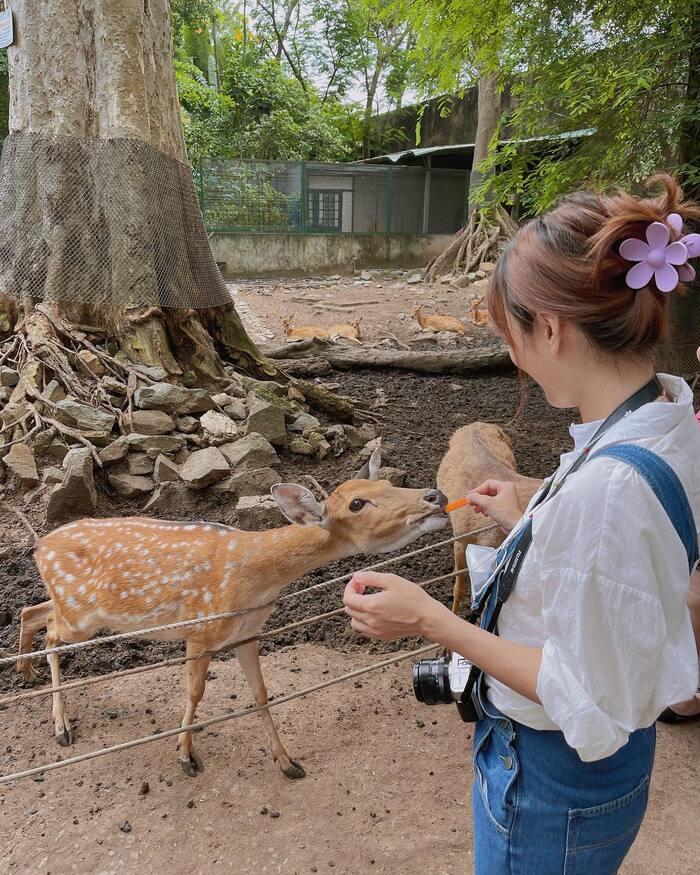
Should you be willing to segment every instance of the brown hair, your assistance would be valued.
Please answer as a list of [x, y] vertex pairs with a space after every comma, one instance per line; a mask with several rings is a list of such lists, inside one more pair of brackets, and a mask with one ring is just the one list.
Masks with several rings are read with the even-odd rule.
[[[620, 243], [630, 237], [644, 240], [647, 227], [652, 221], [664, 222], [670, 213], [679, 213], [683, 220], [700, 219], [700, 206], [683, 200], [683, 194], [677, 182], [671, 176], [664, 175], [651, 178], [646, 185], [662, 184], [664, 191], [659, 196], [641, 198], [623, 191], [608, 195], [583, 191], [567, 196], [554, 208], [522, 226], [499, 259], [489, 285], [487, 303], [491, 319], [508, 342], [513, 342], [505, 314], [510, 314], [526, 333], [532, 330], [537, 313], [547, 311], [575, 324], [600, 351], [617, 354], [651, 354], [666, 334], [668, 295], [659, 292], [653, 283], [635, 292], [626, 285], [625, 274], [633, 265], [618, 254]], [[671, 240], [679, 236], [671, 230]], [[685, 289], [680, 285], [673, 295]]]

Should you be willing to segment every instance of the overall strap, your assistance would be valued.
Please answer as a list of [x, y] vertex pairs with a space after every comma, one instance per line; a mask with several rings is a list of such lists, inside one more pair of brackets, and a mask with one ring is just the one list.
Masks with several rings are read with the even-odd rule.
[[633, 468], [646, 480], [669, 517], [686, 550], [691, 574], [698, 560], [699, 552], [697, 533], [694, 517], [687, 495], [679, 478], [671, 466], [657, 454], [646, 448], [635, 444], [617, 444], [598, 451], [589, 458], [610, 457], [622, 462]]

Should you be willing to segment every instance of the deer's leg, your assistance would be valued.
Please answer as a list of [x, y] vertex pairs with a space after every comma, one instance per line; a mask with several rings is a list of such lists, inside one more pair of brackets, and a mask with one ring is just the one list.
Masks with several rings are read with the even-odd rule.
[[453, 543], [454, 563], [454, 569], [457, 573], [455, 577], [453, 593], [453, 601], [452, 610], [457, 616], [460, 612], [461, 606], [468, 589], [466, 569], [465, 543], [461, 541]]
[[[49, 600], [40, 604], [23, 608], [21, 614], [19, 649], [20, 654], [31, 652], [36, 634], [43, 629], [47, 627], [48, 617], [53, 607], [53, 602]], [[25, 680], [30, 683], [35, 683], [42, 680], [41, 676], [34, 667], [31, 660], [27, 658], [17, 662], [16, 670], [22, 674]]]
[[[247, 681], [253, 693], [256, 704], [260, 706], [267, 704], [267, 692], [260, 666], [257, 640], [236, 648], [236, 654]], [[284, 774], [291, 778], [303, 778], [306, 774], [302, 766], [297, 762], [290, 759], [280, 739], [269, 710], [265, 708], [259, 712], [264, 724], [270, 740], [274, 760], [278, 762]]]
[[[183, 720], [183, 726], [193, 723], [197, 707], [203, 696], [205, 690], [207, 670], [211, 659], [211, 653], [204, 653], [199, 658], [195, 658], [186, 663], [188, 698], [188, 702]], [[193, 750], [193, 738], [191, 729], [181, 733], [178, 737], [178, 744], [179, 760], [184, 773], [191, 777], [196, 777], [199, 772], [203, 771], [203, 766], [201, 760]], [[196, 645], [188, 641], [186, 647], [186, 657], [196, 657], [198, 652], [202, 650], [201, 645]]]
[[[62, 746], [67, 746], [71, 744], [73, 739], [70, 725], [66, 716], [64, 700], [61, 692], [54, 692], [52, 697], [53, 703], [53, 715], [56, 741]], [[52, 687], [54, 690], [61, 684], [59, 654], [48, 654], [47, 659], [51, 672]], [[47, 627], [46, 648], [58, 647], [61, 642], [53, 617], [48, 617]]]

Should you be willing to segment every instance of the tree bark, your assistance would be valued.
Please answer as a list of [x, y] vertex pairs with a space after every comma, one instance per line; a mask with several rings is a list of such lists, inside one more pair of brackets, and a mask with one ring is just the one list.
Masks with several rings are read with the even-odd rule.
[[470, 214], [476, 209], [475, 194], [485, 178], [480, 169], [480, 165], [488, 155], [489, 144], [497, 129], [501, 110], [501, 95], [498, 72], [494, 71], [480, 76], [478, 84], [478, 116], [473, 159], [469, 182], [468, 209]]
[[[52, 300], [68, 320], [99, 326], [115, 336], [129, 360], [163, 367], [174, 379], [188, 373], [202, 383], [225, 377], [222, 355], [257, 377], [276, 377], [278, 373], [249, 339], [232, 303], [209, 308], [203, 277], [217, 277], [221, 301], [228, 300], [209, 247], [186, 155], [174, 75], [169, 0], [53, 0], [43, 3], [40, 16], [31, 0], [13, 0], [16, 40], [8, 52], [10, 87], [9, 139], [4, 146], [0, 189], [0, 337], [4, 321], [18, 317], [3, 301], [7, 295], [28, 313], [39, 300]], [[126, 197], [127, 206], [118, 216], [114, 206]]]

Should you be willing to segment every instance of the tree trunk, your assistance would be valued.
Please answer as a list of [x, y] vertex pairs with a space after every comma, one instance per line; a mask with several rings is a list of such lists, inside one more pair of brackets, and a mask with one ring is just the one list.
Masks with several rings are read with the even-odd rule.
[[476, 208], [475, 195], [485, 178], [480, 169], [480, 165], [488, 155], [489, 145], [498, 125], [501, 109], [501, 95], [498, 72], [496, 71], [480, 76], [478, 84], [478, 116], [473, 159], [469, 182], [468, 208], [470, 215]]
[[381, 73], [382, 63], [378, 57], [367, 92], [362, 123], [362, 155], [363, 159], [369, 158], [371, 154], [371, 121], [374, 101]]
[[169, 0], [54, 0], [42, 4], [41, 16], [29, 0], [13, 0], [16, 40], [8, 52], [10, 84], [10, 135], [5, 144], [0, 175], [0, 334], [10, 308], [2, 303], [9, 298], [20, 304], [29, 320], [35, 303], [48, 300], [70, 321], [97, 326], [116, 337], [123, 352], [131, 361], [161, 366], [174, 378], [187, 374], [202, 383], [224, 377], [222, 354], [243, 370], [260, 377], [277, 376], [277, 369], [258, 352], [239, 320], [209, 248], [182, 134], [174, 73]]

